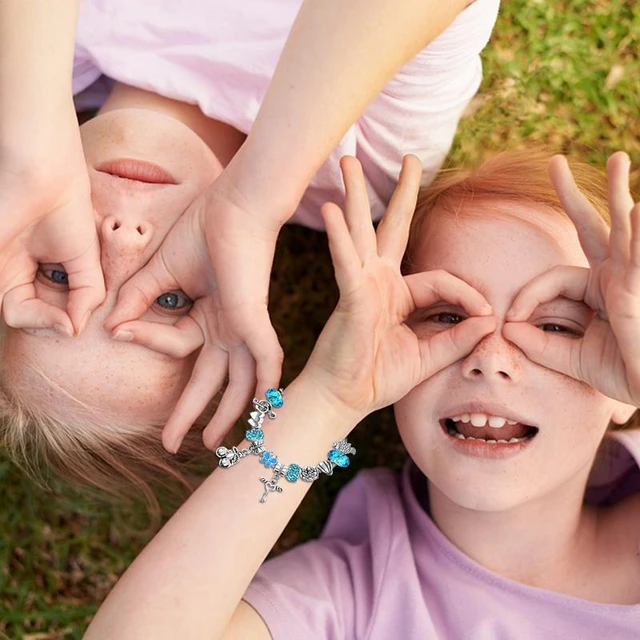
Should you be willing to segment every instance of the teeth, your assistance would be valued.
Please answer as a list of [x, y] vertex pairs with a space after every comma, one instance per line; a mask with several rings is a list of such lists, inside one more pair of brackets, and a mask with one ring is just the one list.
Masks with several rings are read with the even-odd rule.
[[474, 413], [472, 414], [463, 414], [452, 416], [450, 419], [454, 422], [470, 423], [475, 427], [481, 428], [487, 426], [498, 429], [502, 428], [505, 424], [512, 425], [517, 424], [517, 421], [504, 418], [500, 416], [490, 416], [486, 414]]
[[487, 416], [483, 414], [471, 414], [470, 419], [471, 424], [475, 427], [484, 427], [487, 422]]
[[504, 439], [477, 438], [473, 436], [465, 436], [461, 433], [452, 428], [447, 429], [449, 435], [462, 440], [470, 440], [488, 443], [491, 444], [511, 444], [523, 442], [529, 440], [531, 436], [526, 436], [518, 438], [515, 437], [508, 440]]

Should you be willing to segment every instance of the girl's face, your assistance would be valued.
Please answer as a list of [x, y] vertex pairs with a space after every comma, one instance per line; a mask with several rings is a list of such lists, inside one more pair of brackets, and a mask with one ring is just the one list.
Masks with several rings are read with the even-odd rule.
[[[630, 417], [632, 409], [608, 398], [587, 385], [536, 364], [502, 336], [503, 321], [517, 293], [531, 279], [557, 265], [589, 266], [572, 223], [561, 214], [524, 205], [500, 202], [480, 202], [458, 216], [435, 211], [428, 222], [424, 239], [412, 259], [415, 271], [443, 269], [467, 282], [486, 297], [498, 319], [497, 331], [483, 339], [469, 355], [419, 385], [395, 406], [399, 431], [412, 458], [439, 493], [459, 506], [482, 511], [506, 510], [564, 488], [582, 492], [595, 454], [610, 421], [623, 422]], [[562, 332], [569, 340], [581, 336], [593, 313], [582, 303], [559, 298], [536, 309], [529, 322], [545, 330]], [[440, 304], [417, 311], [409, 322], [419, 336], [430, 336], [467, 317], [463, 308]], [[514, 440], [508, 443], [493, 443], [486, 440]]]
[[[222, 167], [212, 152], [194, 132], [176, 119], [145, 109], [119, 109], [99, 116], [80, 127], [89, 175], [107, 293], [104, 303], [93, 313], [85, 330], [79, 337], [67, 338], [51, 330], [8, 330], [3, 358], [11, 379], [8, 383], [18, 385], [43, 410], [65, 416], [79, 407], [87, 406], [103, 415], [135, 423], [165, 423], [190, 376], [196, 356], [174, 359], [133, 343], [114, 341], [102, 325], [115, 304], [120, 287], [151, 258], [168, 232], [187, 207], [221, 171]], [[59, 278], [65, 274], [53, 264], [41, 267], [36, 283], [39, 298], [64, 309], [67, 304], [67, 287]], [[173, 323], [189, 312], [188, 300], [181, 292], [164, 297], [149, 309], [143, 318], [154, 322]]]

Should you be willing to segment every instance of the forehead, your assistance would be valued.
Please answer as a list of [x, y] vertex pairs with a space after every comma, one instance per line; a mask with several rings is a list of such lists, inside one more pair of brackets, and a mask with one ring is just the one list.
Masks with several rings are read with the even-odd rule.
[[513, 296], [529, 280], [558, 265], [588, 266], [588, 262], [580, 246], [576, 230], [569, 218], [560, 212], [527, 204], [486, 201], [467, 205], [455, 213], [436, 209], [431, 213], [423, 228], [423, 236], [410, 257], [412, 271], [443, 269], [464, 280], [486, 295], [498, 286]]
[[4, 363], [10, 373], [3, 382], [20, 390], [22, 396], [48, 413], [61, 412], [63, 419], [67, 413], [74, 413], [80, 407], [88, 408], [117, 422], [126, 419], [138, 423], [164, 423], [172, 411], [193, 367], [194, 358], [172, 359], [131, 343], [118, 343], [97, 337], [94, 332], [88, 331], [78, 338], [66, 338], [9, 329], [6, 335], [3, 352]]

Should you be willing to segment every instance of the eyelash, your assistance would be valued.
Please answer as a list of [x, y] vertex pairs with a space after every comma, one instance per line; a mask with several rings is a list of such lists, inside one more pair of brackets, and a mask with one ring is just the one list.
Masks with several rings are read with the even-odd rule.
[[568, 327], [562, 324], [555, 322], [547, 322], [536, 325], [539, 329], [543, 331], [557, 333], [561, 333], [566, 334], [571, 337], [582, 337], [584, 332], [575, 328]]

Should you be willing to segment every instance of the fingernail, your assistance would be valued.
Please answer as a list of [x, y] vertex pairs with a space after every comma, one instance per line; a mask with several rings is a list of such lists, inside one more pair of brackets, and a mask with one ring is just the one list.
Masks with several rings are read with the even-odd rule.
[[54, 327], [55, 331], [56, 331], [61, 334], [68, 337], [72, 337], [73, 336], [73, 332], [70, 328], [65, 325], [60, 324], [56, 324]]
[[124, 330], [117, 330], [112, 336], [113, 339], [119, 341], [132, 341], [134, 336], [132, 332]]
[[176, 439], [173, 444], [171, 448], [171, 452], [174, 454], [177, 454], [179, 450], [182, 443], [183, 439], [181, 436], [180, 438]]

